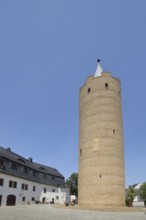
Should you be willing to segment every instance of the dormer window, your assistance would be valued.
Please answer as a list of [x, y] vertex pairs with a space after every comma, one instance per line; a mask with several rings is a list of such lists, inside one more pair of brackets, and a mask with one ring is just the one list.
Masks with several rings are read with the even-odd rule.
[[27, 167], [23, 167], [23, 173], [28, 173], [28, 171]]
[[45, 178], [47, 178], [47, 174], [43, 173], [43, 178], [47, 179]]
[[37, 175], [37, 172], [34, 170], [32, 170], [32, 175], [35, 176]]
[[26, 163], [24, 159], [22, 158], [17, 157], [16, 159], [21, 162]]
[[4, 168], [3, 164], [3, 160], [0, 159], [0, 170], [2, 171]]
[[41, 167], [38, 168], [42, 170], [47, 170], [45, 168], [41, 166]]
[[17, 170], [17, 166], [15, 162], [11, 162], [11, 167], [13, 170]]

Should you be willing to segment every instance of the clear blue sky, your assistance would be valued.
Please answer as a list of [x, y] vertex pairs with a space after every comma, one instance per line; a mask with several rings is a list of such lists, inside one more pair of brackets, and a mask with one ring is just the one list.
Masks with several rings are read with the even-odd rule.
[[112, 76], [120, 77], [122, 84], [123, 120], [124, 132], [125, 156], [126, 186], [134, 183], [146, 181], [146, 66], [146, 0], [73, 0], [27, 0], [23, 1], [17, 0], [1, 0], [0, 3], [0, 145], [4, 147], [11, 147], [13, 151], [27, 158], [31, 156], [34, 161], [57, 168], [67, 179], [72, 172], [78, 172], [79, 114], [79, 89], [84, 83], [86, 77], [94, 73], [97, 64], [96, 63], [97, 58], [101, 58], [101, 64], [104, 70], [112, 72]]

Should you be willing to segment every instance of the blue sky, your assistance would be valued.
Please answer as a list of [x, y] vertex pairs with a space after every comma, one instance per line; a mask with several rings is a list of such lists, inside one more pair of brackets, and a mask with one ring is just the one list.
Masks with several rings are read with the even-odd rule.
[[17, 0], [0, 0], [0, 105], [0, 145], [4, 147], [11, 147], [13, 151], [27, 158], [31, 156], [34, 161], [57, 168], [67, 179], [72, 172], [78, 172], [79, 114], [79, 89], [84, 84], [86, 77], [94, 73], [97, 64], [96, 61], [100, 57], [102, 68], [106, 71], [112, 72], [112, 75], [120, 78], [122, 83], [122, 96], [123, 118], [124, 133], [126, 186], [134, 183], [146, 181], [145, 168], [146, 170], [146, 141], [145, 137], [146, 133], [146, 89], [145, 85], [146, 81], [146, 15], [145, 11], [146, 7], [146, 0], [140, 0], [60, 0], [27, 0], [23, 1]]

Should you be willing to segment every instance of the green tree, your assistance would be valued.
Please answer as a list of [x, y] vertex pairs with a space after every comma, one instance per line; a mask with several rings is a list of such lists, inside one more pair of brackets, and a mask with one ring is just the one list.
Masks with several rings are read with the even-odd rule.
[[146, 182], [145, 182], [141, 185], [140, 190], [140, 197], [144, 200], [144, 204], [146, 208]]
[[128, 190], [127, 188], [126, 199], [126, 205], [131, 206], [132, 206], [133, 201], [136, 195], [136, 191], [134, 187], [135, 186], [129, 186]]
[[78, 196], [78, 173], [72, 173], [70, 177], [66, 180], [66, 184], [69, 189], [70, 189], [70, 193], [71, 195], [75, 195]]

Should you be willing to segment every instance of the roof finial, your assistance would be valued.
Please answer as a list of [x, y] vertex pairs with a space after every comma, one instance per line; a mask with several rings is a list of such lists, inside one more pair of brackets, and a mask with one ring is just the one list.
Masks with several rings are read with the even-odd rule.
[[97, 67], [95, 72], [94, 77], [98, 77], [101, 76], [102, 71], [103, 71], [101, 66], [100, 63], [100, 59], [97, 59]]

